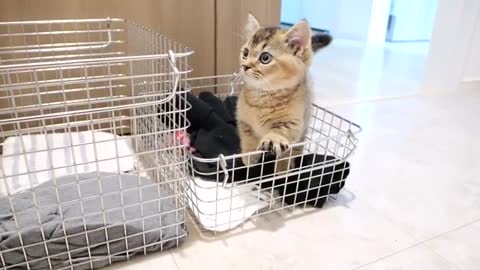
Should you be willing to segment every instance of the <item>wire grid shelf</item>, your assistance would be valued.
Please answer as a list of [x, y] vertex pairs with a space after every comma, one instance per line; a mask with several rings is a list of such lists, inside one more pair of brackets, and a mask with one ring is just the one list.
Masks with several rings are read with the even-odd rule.
[[[361, 131], [360, 126], [330, 111], [312, 104], [311, 114], [311, 122], [308, 128], [303, 142], [292, 145], [286, 157], [277, 159], [270, 158], [262, 151], [211, 158], [201, 158], [191, 153], [189, 165], [192, 178], [188, 181], [186, 193], [189, 203], [189, 208], [198, 226], [205, 232], [209, 231], [215, 233], [231, 230], [249, 219], [262, 215], [298, 206], [302, 207], [312, 206], [320, 207], [343, 187], [345, 179], [349, 172], [349, 165], [346, 161], [355, 151], [358, 141], [355, 135]], [[213, 90], [220, 99], [238, 95], [242, 83], [237, 75], [227, 75], [222, 76], [189, 79], [192, 89], [196, 93]], [[279, 159], [295, 165], [283, 172], [275, 172]], [[242, 156], [250, 157], [252, 161], [260, 156], [263, 161], [246, 167], [241, 161]], [[210, 171], [203, 170], [204, 168], [214, 168]], [[292, 151], [298, 149], [303, 151]]]
[[184, 183], [187, 173], [187, 160], [186, 145], [176, 138], [176, 133], [184, 131], [188, 124], [185, 115], [188, 106], [176, 106], [175, 96], [185, 97], [190, 90], [186, 83], [187, 73], [191, 70], [186, 60], [193, 51], [152, 31], [127, 20], [110, 18], [91, 19], [17, 22], [0, 22], [0, 154], [0, 247], [0, 269], [93, 269], [121, 260], [127, 260], [133, 255], [178, 246], [186, 237]]

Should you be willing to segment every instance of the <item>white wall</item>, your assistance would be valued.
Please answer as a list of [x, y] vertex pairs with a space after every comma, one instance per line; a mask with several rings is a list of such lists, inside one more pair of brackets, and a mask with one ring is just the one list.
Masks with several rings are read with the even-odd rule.
[[303, 15], [309, 22], [313, 28], [330, 30], [332, 33], [336, 32], [338, 22], [340, 3], [340, 1], [336, 0], [293, 0], [297, 3], [301, 3]]
[[392, 15], [395, 16], [395, 21], [391, 28], [390, 40], [395, 41], [401, 41], [430, 40], [436, 12], [438, 0], [393, 0], [393, 4]]
[[282, 10], [281, 21], [292, 24], [303, 18], [307, 19], [313, 28], [325, 29], [330, 31], [335, 38], [342, 38], [360, 41], [375, 40], [373, 39], [384, 41], [388, 19], [389, 7], [390, 0], [282, 0]]
[[370, 19], [370, 23], [368, 35], [368, 42], [373, 45], [382, 45], [385, 43], [388, 24], [391, 4], [393, 0], [373, 0], [371, 14]]
[[338, 15], [338, 22], [337, 27], [334, 32], [336, 36], [349, 39], [362, 41], [366, 41], [368, 37], [373, 0], [358, 0], [352, 1], [346, 0], [342, 0], [340, 5], [340, 11]]
[[470, 78], [478, 77], [480, 64], [479, 49], [479, 34], [478, 27], [480, 15], [480, 0], [439, 0], [437, 14], [435, 21], [429, 54], [425, 70], [425, 76], [423, 86], [423, 90], [427, 92], [449, 91], [458, 89], [461, 83]]
[[302, 6], [302, 1], [294, 0], [282, 0], [281, 13], [281, 22], [292, 24], [304, 18]]
[[469, 53], [467, 57], [467, 61], [464, 73], [463, 80], [466, 81], [480, 81], [480, 12], [478, 12], [475, 27], [471, 41]]

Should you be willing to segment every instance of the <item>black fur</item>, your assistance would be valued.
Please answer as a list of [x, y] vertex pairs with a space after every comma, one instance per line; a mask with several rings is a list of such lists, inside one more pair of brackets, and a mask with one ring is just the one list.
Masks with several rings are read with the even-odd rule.
[[328, 34], [315, 34], [317, 35], [313, 35], [311, 39], [312, 41], [312, 50], [315, 52], [327, 46], [331, 43], [333, 37]]
[[280, 30], [280, 27], [266, 27], [257, 31], [252, 38], [251, 43], [251, 45], [255, 46], [259, 44], [264, 41], [266, 43], [274, 36], [276, 32]]

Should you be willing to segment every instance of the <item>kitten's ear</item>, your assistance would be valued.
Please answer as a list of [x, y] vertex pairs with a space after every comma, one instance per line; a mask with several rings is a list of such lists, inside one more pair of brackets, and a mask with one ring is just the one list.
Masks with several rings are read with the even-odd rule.
[[307, 21], [303, 20], [302, 20], [290, 28], [287, 33], [287, 41], [290, 47], [297, 49], [303, 48], [307, 48], [311, 46], [311, 31], [310, 26]]
[[260, 28], [260, 25], [256, 18], [250, 13], [248, 15], [247, 22], [245, 28], [245, 33], [247, 38], [249, 38], [253, 36]]

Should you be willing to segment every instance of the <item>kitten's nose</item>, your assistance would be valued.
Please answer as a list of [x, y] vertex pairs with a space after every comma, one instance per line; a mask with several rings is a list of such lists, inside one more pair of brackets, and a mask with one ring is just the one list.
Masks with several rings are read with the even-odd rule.
[[253, 68], [252, 67], [248, 65], [242, 65], [243, 70], [246, 71], [249, 69]]

